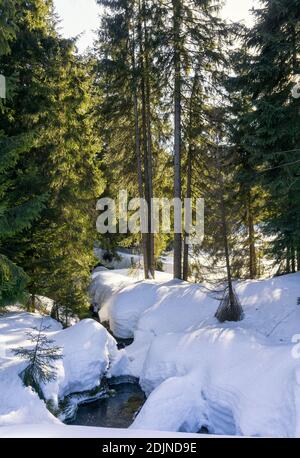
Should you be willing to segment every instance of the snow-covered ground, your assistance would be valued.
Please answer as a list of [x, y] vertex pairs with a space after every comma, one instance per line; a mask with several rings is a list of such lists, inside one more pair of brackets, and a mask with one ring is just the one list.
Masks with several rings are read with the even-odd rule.
[[[223, 260], [220, 262], [213, 258], [209, 252], [199, 249], [195, 252], [191, 246], [189, 252], [191, 271], [191, 279], [199, 278], [199, 274], [208, 281], [215, 281], [226, 277], [226, 267]], [[140, 269], [139, 275], [141, 280], [143, 277], [143, 258], [142, 254], [136, 254], [136, 250], [120, 248], [116, 251], [116, 257], [110, 260], [106, 260], [107, 250], [95, 246], [94, 251], [95, 257], [100, 261], [102, 265], [109, 269], [116, 269], [120, 271], [132, 268]], [[275, 260], [263, 254], [267, 252], [267, 247], [274, 242], [274, 236], [270, 236], [266, 237], [262, 232], [259, 227], [255, 228], [257, 236], [256, 245], [257, 253], [259, 253], [259, 270], [261, 278], [268, 278], [277, 274], [278, 270]], [[173, 276], [173, 265], [174, 267], [173, 251], [162, 253], [159, 259], [163, 272]], [[242, 237], [238, 243], [238, 248], [243, 252], [244, 238]]]
[[216, 434], [235, 434], [255, 436], [291, 437], [300, 435], [300, 352], [297, 343], [300, 339], [300, 308], [297, 304], [297, 298], [300, 294], [300, 273], [264, 280], [239, 282], [236, 287], [245, 312], [245, 319], [238, 323], [219, 324], [214, 316], [218, 303], [214, 295], [202, 286], [172, 280], [166, 281], [129, 281], [116, 288], [119, 279], [112, 270], [100, 273], [97, 280], [99, 289], [103, 277], [111, 290], [101, 307], [100, 318], [109, 320], [111, 329], [116, 336], [124, 338], [135, 336], [133, 344], [126, 349], [129, 360], [127, 373], [139, 377], [141, 385], [149, 396], [144, 406], [131, 427], [138, 428], [196, 432], [203, 424]]
[[[90, 294], [93, 302], [95, 302], [101, 306], [107, 303], [111, 296], [123, 288], [123, 287], [137, 282], [143, 280], [144, 276], [144, 272], [140, 269], [119, 269], [109, 270], [104, 267], [97, 267], [92, 274], [92, 279], [90, 287]], [[156, 282], [164, 282], [169, 280], [172, 278], [170, 274], [163, 272], [155, 272]], [[109, 318], [103, 316], [102, 321], [106, 321]]]
[[[240, 282], [235, 286], [246, 314], [244, 320], [238, 323], [218, 323], [214, 316], [219, 301], [205, 286], [173, 280], [167, 273], [158, 273], [156, 280], [141, 281], [139, 272], [132, 276], [127, 269], [111, 270], [99, 268], [94, 272], [91, 290], [92, 299], [101, 305], [100, 318], [108, 321], [115, 336], [125, 338], [134, 336], [134, 343], [124, 350], [118, 350], [114, 338], [98, 323], [92, 320], [85, 320], [65, 330], [51, 318], [15, 310], [0, 317], [0, 437], [160, 437], [172, 437], [180, 432], [196, 433], [202, 426], [206, 426], [212, 434], [284, 437], [300, 437], [300, 308], [297, 304], [297, 298], [300, 294], [300, 273], [264, 280]], [[88, 390], [98, 386], [102, 376], [125, 375], [139, 377], [140, 383], [148, 398], [129, 430], [120, 431], [70, 426], [65, 426], [48, 411], [45, 404], [32, 389], [24, 387], [18, 375], [24, 367], [24, 363], [13, 355], [12, 349], [29, 344], [25, 332], [39, 326], [42, 320], [50, 329], [46, 331], [56, 344], [63, 347], [64, 358], [57, 362], [57, 380], [42, 387], [44, 396], [56, 403], [70, 393]]]
[[18, 424], [35, 423], [60, 423], [47, 409], [45, 404], [32, 389], [24, 386], [19, 376], [26, 365], [24, 361], [13, 355], [12, 350], [21, 346], [31, 346], [25, 333], [35, 327], [39, 328], [43, 319], [43, 326], [50, 326], [44, 332], [50, 338], [54, 340], [55, 344], [62, 348], [63, 358], [56, 362], [57, 379], [41, 387], [46, 400], [52, 400], [57, 407], [59, 397], [61, 399], [70, 393], [85, 391], [99, 386], [103, 375], [118, 375], [127, 359], [124, 351], [118, 351], [115, 339], [108, 333], [102, 325], [91, 319], [85, 320], [63, 331], [59, 323], [49, 317], [19, 311], [5, 314], [0, 319], [0, 426], [8, 426]]
[[[43, 425], [33, 424], [31, 425], [22, 425], [11, 427], [6, 427], [0, 428], [0, 438], [128, 438], [178, 438], [182, 437], [187, 438], [199, 438], [199, 434], [194, 434], [167, 432], [151, 430], [114, 429], [112, 428], [88, 427], [78, 426], [54, 425]], [[213, 437], [209, 435], [203, 435], [200, 437]]]

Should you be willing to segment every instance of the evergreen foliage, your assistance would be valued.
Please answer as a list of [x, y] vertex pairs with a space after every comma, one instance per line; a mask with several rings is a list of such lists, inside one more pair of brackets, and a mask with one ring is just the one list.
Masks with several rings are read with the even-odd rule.
[[31, 331], [26, 333], [27, 338], [32, 343], [32, 348], [22, 347], [13, 350], [14, 354], [28, 363], [25, 369], [21, 372], [20, 376], [26, 386], [32, 386], [41, 398], [43, 398], [41, 387], [41, 385], [57, 379], [55, 364], [54, 363], [63, 358], [61, 347], [55, 346], [53, 340], [48, 338], [45, 332], [49, 327], [43, 325], [43, 320], [41, 320], [40, 328], [35, 328]]
[[95, 114], [97, 99], [94, 93], [91, 58], [75, 56], [75, 41], [61, 39], [55, 29], [56, 22], [51, 1], [32, 0], [23, 3], [16, 20], [16, 33], [11, 45], [11, 53], [1, 57], [0, 65], [7, 77], [14, 82], [13, 92], [3, 105], [1, 120], [4, 146], [1, 150], [1, 155], [5, 155], [3, 162], [5, 175], [0, 186], [9, 201], [5, 206], [6, 211], [1, 213], [2, 223], [1, 252], [23, 269], [29, 278], [28, 289], [31, 297], [29, 308], [34, 308], [34, 297], [38, 294], [51, 297], [60, 306], [71, 307], [77, 314], [89, 306], [87, 292], [90, 270], [93, 264], [93, 242], [96, 237], [96, 201], [103, 189], [104, 182], [98, 158], [101, 147], [99, 128]]

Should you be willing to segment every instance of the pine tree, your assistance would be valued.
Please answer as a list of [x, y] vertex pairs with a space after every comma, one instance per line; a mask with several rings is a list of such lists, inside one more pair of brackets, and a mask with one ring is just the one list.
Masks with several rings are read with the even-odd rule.
[[22, 347], [13, 350], [13, 353], [18, 357], [26, 361], [28, 364], [24, 370], [19, 374], [25, 385], [33, 387], [42, 399], [43, 397], [41, 385], [51, 381], [55, 381], [57, 377], [55, 365], [53, 363], [63, 358], [62, 348], [55, 345], [53, 340], [48, 338], [45, 332], [49, 327], [43, 325], [43, 320], [41, 320], [40, 328], [33, 328], [33, 331], [26, 332], [26, 336], [32, 345], [32, 348]]
[[[33, 142], [33, 132], [16, 135], [12, 135], [6, 128], [4, 119], [12, 115], [9, 105], [17, 83], [12, 74], [11, 78], [7, 77], [7, 101], [0, 101], [0, 118], [1, 122], [0, 141], [0, 196], [1, 200], [0, 209], [0, 251], [3, 251], [3, 240], [18, 234], [30, 226], [40, 213], [45, 198], [44, 194], [33, 196], [21, 193], [16, 190], [18, 178], [14, 171], [18, 165], [20, 157], [31, 149]], [[9, 259], [9, 254], [5, 257], [6, 253], [0, 252], [0, 306], [8, 305], [17, 301], [26, 301], [25, 290], [28, 278], [24, 271]], [[2, 0], [0, 7], [1, 14], [0, 19], [0, 70], [6, 69], [4, 56], [10, 53], [18, 30], [16, 12], [19, 2], [12, 2], [8, 0]]]
[[[160, 71], [165, 73], [166, 96], [173, 102], [174, 125], [173, 134], [174, 156], [174, 197], [182, 199], [183, 195], [183, 182], [189, 183], [183, 176], [183, 159], [189, 149], [189, 127], [191, 120], [190, 98], [198, 96], [193, 91], [193, 75], [197, 74], [201, 83], [198, 90], [202, 91], [205, 81], [209, 81], [214, 71], [216, 62], [222, 58], [218, 44], [226, 32], [223, 24], [216, 15], [220, 6], [218, 2], [208, 1], [196, 1], [175, 0], [171, 2], [159, 2], [157, 8], [157, 17], [161, 16], [157, 33], [161, 36], [159, 41], [163, 65]], [[188, 250], [186, 246], [183, 257], [184, 265], [182, 267], [182, 233], [174, 233], [174, 277], [178, 278], [187, 277], [188, 266]], [[200, 114], [204, 108], [200, 105], [197, 110]], [[180, 220], [180, 215], [177, 215], [177, 220]], [[170, 87], [169, 80], [171, 80], [171, 92]]]
[[255, 11], [256, 23], [244, 38], [247, 59], [242, 58], [237, 68], [237, 86], [245, 100], [250, 101], [251, 109], [241, 117], [245, 130], [243, 136], [243, 147], [248, 152], [250, 165], [254, 172], [256, 184], [263, 187], [268, 197], [263, 228], [265, 234], [271, 235], [274, 239], [270, 247], [279, 267], [279, 272], [293, 271], [300, 267], [297, 263], [297, 253], [299, 253], [300, 202], [299, 195], [299, 118], [300, 114], [299, 100], [292, 97], [292, 91], [299, 53], [300, 40], [299, 29], [299, 0], [277, 1], [264, 0], [261, 7]]
[[16, 15], [17, 9], [20, 5], [20, 0], [0, 0], [0, 56], [6, 54], [10, 52], [10, 44], [15, 37], [16, 32], [17, 28], [16, 21]]
[[164, 115], [161, 76], [156, 66], [157, 48], [156, 40], [153, 35], [154, 13], [154, 3], [146, 1], [118, 0], [113, 2], [99, 1], [105, 7], [96, 48], [100, 86], [103, 95], [99, 113], [104, 124], [103, 139], [103, 165], [109, 185], [106, 189], [106, 194], [116, 198], [120, 187], [114, 184], [122, 183], [122, 188], [127, 189], [130, 197], [139, 196], [147, 201], [147, 229], [140, 237], [133, 235], [114, 236], [114, 242], [130, 245], [142, 244], [145, 278], [154, 277], [155, 258], [164, 244], [164, 237], [153, 233], [151, 225], [151, 196], [161, 196], [166, 188], [169, 194], [169, 174], [160, 175], [161, 169], [170, 169], [169, 158], [166, 152], [166, 143], [168, 135], [168, 124]]
[[92, 65], [90, 60], [75, 56], [75, 43], [71, 40], [64, 40], [58, 37], [55, 27], [52, 2], [33, 0], [24, 4], [18, 17], [18, 30], [9, 55], [3, 58], [2, 66], [9, 77], [14, 75], [18, 83], [11, 99], [7, 101], [6, 109], [2, 121], [6, 135], [15, 137], [32, 132], [34, 140], [27, 153], [22, 155], [18, 163], [9, 173], [8, 180], [16, 179], [14, 193], [10, 192], [11, 199], [15, 195], [32, 201], [42, 195], [44, 199], [44, 208], [32, 225], [24, 229], [18, 235], [8, 234], [2, 242], [2, 252], [23, 268], [30, 279], [28, 287], [31, 296], [30, 307], [34, 307], [35, 296], [39, 294], [51, 297], [61, 306], [70, 306], [78, 313], [88, 306], [87, 288], [89, 279], [90, 269], [93, 264], [93, 241], [96, 236], [96, 201], [103, 189], [103, 180], [97, 155], [101, 148], [95, 110], [94, 86], [90, 76]]
[[[215, 16], [219, 5], [212, 1], [175, 1], [166, 2], [146, 0], [98, 1], [109, 9], [104, 14], [97, 47], [99, 58], [99, 79], [102, 83], [104, 98], [101, 111], [107, 131], [107, 135], [104, 141], [106, 153], [104, 160], [119, 178], [108, 181], [122, 182], [133, 194], [137, 192], [149, 202], [153, 194], [158, 198], [164, 190], [164, 197], [183, 198], [183, 186], [186, 182], [182, 169], [186, 154], [190, 113], [189, 100], [192, 89], [191, 78], [196, 67], [202, 83], [213, 71], [213, 63], [220, 58], [217, 42], [225, 32], [222, 22]], [[153, 235], [149, 229], [150, 236], [144, 236], [142, 240], [146, 277], [153, 275]], [[182, 278], [182, 235], [178, 233], [173, 235], [176, 241], [173, 245], [175, 252], [175, 277]], [[171, 163], [169, 154], [173, 146], [174, 151], [173, 170], [173, 178], [170, 172]], [[155, 253], [163, 237], [155, 237]], [[119, 169], [117, 162], [121, 162], [126, 158], [123, 168]], [[114, 184], [109, 187], [112, 193], [117, 194]], [[187, 259], [185, 251], [185, 276], [186, 272]], [[148, 224], [151, 217], [151, 211], [148, 215]], [[160, 174], [163, 167], [164, 175]]]
[[[226, 116], [226, 106], [221, 107], [212, 107], [208, 112], [207, 120], [209, 124], [206, 157], [202, 158], [206, 162], [207, 172], [205, 179], [207, 202], [209, 206], [206, 223], [209, 239], [206, 248], [215, 259], [214, 271], [217, 288], [223, 295], [216, 316], [219, 321], [240, 321], [243, 317], [243, 310], [233, 286], [233, 266], [238, 246], [238, 223], [239, 203], [236, 199], [238, 190], [234, 183], [234, 173], [235, 165], [232, 160], [231, 151], [228, 135], [228, 115]], [[220, 269], [218, 273], [217, 266]]]

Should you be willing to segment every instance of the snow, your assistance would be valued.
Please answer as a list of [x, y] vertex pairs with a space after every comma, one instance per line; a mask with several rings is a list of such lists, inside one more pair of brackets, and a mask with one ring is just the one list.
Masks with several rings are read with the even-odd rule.
[[123, 371], [123, 366], [127, 364], [127, 358], [124, 351], [118, 351], [116, 341], [99, 323], [90, 319], [84, 320], [70, 328], [62, 330], [61, 325], [51, 318], [40, 315], [23, 312], [12, 312], [1, 316], [0, 323], [1, 352], [0, 357], [0, 426], [31, 423], [52, 423], [58, 421], [47, 409], [45, 404], [31, 388], [24, 387], [18, 374], [25, 368], [26, 362], [14, 356], [11, 350], [22, 346], [31, 346], [26, 336], [26, 331], [32, 331], [33, 326], [39, 328], [43, 319], [43, 325], [50, 327], [45, 332], [58, 346], [62, 347], [63, 359], [56, 362], [57, 372], [57, 380], [41, 386], [45, 399], [52, 400], [57, 407], [58, 400], [70, 393], [88, 390], [99, 386], [103, 375], [117, 375]]
[[51, 400], [57, 405], [59, 399], [62, 399], [69, 394], [90, 390], [100, 385], [102, 376], [119, 375], [127, 363], [127, 358], [124, 351], [118, 351], [115, 339], [107, 332], [105, 328], [94, 320], [87, 319], [63, 331], [50, 334], [56, 345], [63, 349], [63, 358], [56, 363], [57, 371], [57, 379], [49, 383], [42, 387], [45, 398]]
[[256, 337], [248, 331], [241, 329], [232, 329], [204, 328], [190, 333], [180, 333], [164, 334], [154, 339], [142, 370], [140, 382], [142, 388], [150, 395], [147, 402], [133, 424], [133, 428], [154, 428], [177, 431], [198, 431], [203, 425], [208, 427], [211, 432], [218, 434], [257, 436], [270, 436], [293, 437], [299, 430], [300, 422], [298, 409], [295, 401], [300, 399], [300, 387], [297, 382], [297, 375], [300, 376], [299, 362], [292, 357], [291, 345], [272, 345], [261, 337]]
[[[12, 427], [6, 427], [0, 428], [0, 438], [181, 438], [199, 438], [199, 435], [195, 434], [186, 434], [170, 432], [165, 432], [149, 430], [142, 430], [118, 429], [94, 427], [73, 426], [59, 425], [47, 425], [34, 424], [30, 425], [24, 425]], [[213, 436], [207, 436], [203, 435], [200, 437], [207, 437], [211, 438]]]
[[112, 261], [108, 261], [103, 258], [106, 252], [106, 250], [99, 248], [94, 248], [94, 254], [105, 267], [109, 268], [120, 269], [124, 269], [129, 268], [135, 265], [142, 265], [143, 261], [142, 255], [138, 255], [130, 252], [130, 250], [126, 251], [122, 251], [121, 249], [116, 252], [118, 258], [114, 258]]
[[206, 285], [193, 284], [171, 279], [167, 273], [158, 273], [155, 280], [141, 280], [141, 271], [136, 271], [134, 275], [126, 269], [111, 270], [98, 267], [92, 276], [91, 299], [101, 305], [100, 316], [103, 321], [108, 320], [113, 334], [122, 338], [134, 337], [134, 343], [124, 350], [118, 350], [115, 339], [95, 320], [85, 320], [63, 331], [60, 325], [49, 317], [43, 317], [44, 324], [51, 326], [47, 332], [57, 345], [63, 347], [64, 358], [57, 362], [58, 379], [42, 387], [45, 397], [57, 404], [58, 400], [71, 393], [98, 387], [102, 376], [134, 376], [139, 378], [141, 387], [147, 395], [147, 400], [128, 431], [62, 425], [47, 409], [45, 405], [31, 389], [24, 387], [18, 375], [25, 363], [13, 356], [11, 349], [27, 344], [25, 332], [40, 324], [42, 316], [15, 310], [0, 317], [0, 437], [154, 437], [176, 435], [180, 432], [196, 433], [204, 425], [212, 434], [249, 436], [300, 437], [300, 307], [296, 304], [300, 293], [300, 273], [261, 280], [237, 282], [235, 287], [245, 312], [244, 320], [237, 323], [219, 323], [214, 316], [220, 302]]
[[[300, 436], [300, 361], [295, 356], [295, 336], [300, 331], [300, 307], [296, 305], [299, 294], [300, 273], [264, 280], [239, 282], [235, 285], [245, 312], [245, 319], [238, 323], [219, 323], [214, 316], [218, 303], [217, 298], [205, 286], [176, 281], [123, 281], [121, 288], [111, 292], [110, 296], [102, 305], [114, 335], [124, 338], [134, 336], [134, 342], [126, 350], [129, 361], [126, 373], [140, 378], [140, 384], [149, 397], [132, 426], [136, 429], [152, 429], [197, 432], [204, 424], [212, 433], [257, 436], [288, 437]], [[114, 272], [108, 272], [108, 276], [113, 276]], [[115, 283], [112, 277], [110, 283]]]
[[[99, 267], [94, 270], [92, 277], [92, 281], [90, 287], [90, 294], [92, 301], [100, 305], [101, 306], [106, 303], [112, 294], [115, 293], [124, 286], [136, 281], [134, 277], [127, 276], [128, 270], [120, 271], [116, 270], [112, 271], [107, 269], [103, 267]], [[107, 316], [103, 315], [102, 321], [106, 321]]]
[[[110, 320], [109, 302], [110, 298], [126, 286], [131, 284], [135, 284], [144, 278], [144, 274], [142, 270], [138, 269], [133, 270], [121, 269], [110, 270], [103, 267], [97, 267], [92, 274], [92, 280], [90, 288], [90, 294], [92, 302], [98, 303], [101, 308], [100, 311], [100, 318], [102, 322]], [[156, 282], [164, 282], [170, 280], [171, 276], [164, 272], [155, 271]]]
[[[41, 316], [37, 314], [33, 314], [22, 312], [10, 312], [0, 318], [0, 346], [1, 350], [0, 355], [0, 426], [28, 423], [49, 423], [58, 421], [50, 413], [47, 409], [45, 403], [40, 400], [38, 396], [32, 389], [24, 387], [18, 374], [23, 370], [24, 364], [13, 356], [11, 349], [19, 347], [27, 344], [26, 339], [25, 332], [40, 326]], [[45, 325], [50, 327], [49, 332], [61, 330], [61, 326], [49, 317], [44, 317], [43, 321]]]
[[[107, 299], [103, 301], [100, 316], [108, 317], [112, 329], [117, 337], [130, 338], [137, 332], [150, 332], [155, 335], [167, 332], [191, 331], [207, 325], [219, 326], [214, 316], [219, 303], [218, 297], [205, 286], [173, 280], [166, 281], [162, 278], [155, 281], [134, 281], [130, 277], [126, 282], [126, 277], [122, 279], [122, 284], [115, 288], [114, 271], [108, 271], [97, 278], [100, 291], [103, 278], [110, 284], [110, 292]], [[292, 336], [299, 331], [300, 315], [300, 308], [297, 304], [297, 298], [300, 292], [300, 273], [263, 280], [256, 280], [240, 282], [235, 285], [245, 313], [245, 319], [239, 323], [230, 323], [231, 327], [241, 326], [247, 329], [251, 329], [277, 341], [290, 342]]]

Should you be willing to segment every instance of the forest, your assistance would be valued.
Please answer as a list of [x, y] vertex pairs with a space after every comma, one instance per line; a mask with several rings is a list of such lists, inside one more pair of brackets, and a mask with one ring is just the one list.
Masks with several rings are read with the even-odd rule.
[[[53, 304], [51, 316], [67, 327], [71, 318], [82, 320], [91, 316], [91, 306], [102, 303], [107, 290], [113, 297], [115, 284], [124, 286], [120, 278], [102, 270], [106, 260], [110, 265], [120, 260], [120, 253], [129, 253], [131, 271], [139, 271], [145, 290], [131, 297], [139, 303], [141, 294], [148, 306], [165, 295], [163, 289], [156, 297], [150, 286], [157, 287], [164, 273], [164, 259], [171, 261], [170, 295], [175, 284], [174, 304], [184, 303], [183, 290], [191, 291], [190, 306], [203, 288], [214, 296], [212, 318], [221, 323], [235, 321], [250, 323], [248, 289], [270, 281], [271, 296], [283, 279], [295, 278], [295, 285], [288, 286], [290, 306], [297, 306], [299, 277], [287, 277], [300, 271], [300, 0], [263, 0], [251, 11], [252, 25], [225, 20], [220, 13], [224, 2], [217, 0], [96, 0], [101, 10], [95, 43], [84, 53], [78, 53], [77, 38], [63, 38], [53, 0], [0, 0], [0, 205], [0, 311], [18, 303], [30, 314], [42, 310], [42, 298], [50, 298]], [[190, 246], [188, 230], [164, 232], [154, 232], [152, 224], [154, 199], [204, 199], [204, 238], [201, 244]], [[104, 234], [97, 232], [98, 202], [103, 197], [117, 200], [120, 190], [126, 190], [130, 199], [140, 198], [146, 202], [146, 230], [135, 233], [118, 230]], [[135, 327], [125, 315], [121, 325], [111, 307], [107, 313], [105, 306], [101, 312], [115, 337], [133, 338]], [[262, 331], [268, 337], [277, 327], [271, 308], [262, 321], [265, 327], [270, 319], [271, 330]], [[156, 429], [145, 413], [138, 416], [134, 423]], [[143, 372], [141, 385], [145, 394], [154, 389]], [[199, 300], [202, 321], [209, 315], [201, 296]], [[281, 302], [277, 311], [282, 321], [288, 316]], [[146, 316], [139, 329], [153, 329]], [[200, 423], [186, 430], [193, 431], [205, 423]], [[240, 426], [242, 433], [256, 433]], [[194, 326], [196, 317], [191, 313], [189, 317]], [[257, 286], [255, 304], [261, 290]], [[41, 323], [38, 335], [46, 329]], [[171, 217], [174, 224], [175, 212], [172, 208]], [[15, 353], [22, 356], [22, 348]]]

